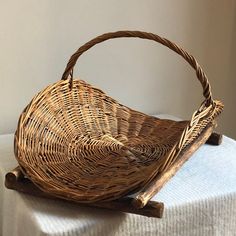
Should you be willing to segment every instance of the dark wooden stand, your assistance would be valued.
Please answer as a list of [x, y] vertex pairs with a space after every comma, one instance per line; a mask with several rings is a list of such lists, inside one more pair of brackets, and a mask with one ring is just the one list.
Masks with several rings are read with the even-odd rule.
[[[89, 206], [93, 207], [104, 208], [124, 212], [142, 215], [152, 217], [161, 218], [163, 214], [164, 206], [164, 205], [165, 204], [152, 201], [149, 201], [149, 202], [144, 208], [140, 209], [136, 209], [131, 203], [133, 199], [129, 197], [127, 197], [122, 199], [110, 202], [102, 202], [89, 204], [89, 205], [85, 204], [81, 204], [81, 206]], [[40, 189], [27, 178], [26, 179], [21, 171], [19, 166], [12, 170], [13, 171], [7, 173], [5, 177], [5, 186], [10, 189], [16, 190], [20, 192], [32, 195], [39, 197], [47, 198], [51, 199], [55, 199], [56, 197], [47, 193], [44, 192]], [[79, 204], [81, 203], [76, 203]]]
[[[178, 158], [174, 164], [166, 171], [158, 176], [148, 187], [140, 192], [135, 198], [127, 197], [118, 200], [107, 202], [100, 202], [88, 204], [80, 204], [84, 206], [103, 208], [124, 212], [142, 215], [150, 217], [162, 218], [165, 204], [153, 201], [147, 201], [145, 204], [145, 199], [149, 199], [161, 189], [164, 185], [180, 168], [190, 157], [202, 144], [206, 143], [214, 145], [219, 145], [222, 140], [222, 136], [216, 133], [212, 133], [214, 126], [215, 125], [211, 124], [201, 133], [194, 143], [181, 152]], [[10, 189], [16, 190], [23, 193], [29, 194], [40, 197], [46, 198], [55, 199], [56, 197], [42, 191], [27, 178], [23, 174], [20, 169], [20, 167], [16, 167], [15, 169], [7, 173], [5, 177], [5, 186]]]

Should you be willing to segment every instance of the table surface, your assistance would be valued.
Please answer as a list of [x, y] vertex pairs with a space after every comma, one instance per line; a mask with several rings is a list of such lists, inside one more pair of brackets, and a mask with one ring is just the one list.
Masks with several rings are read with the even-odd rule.
[[14, 168], [17, 164], [13, 152], [13, 135], [0, 135], [0, 229], [3, 236], [10, 236], [21, 235], [25, 236], [40, 235], [52, 235], [56, 236], [63, 235], [134, 235], [186, 235], [190, 236], [195, 235], [236, 235], [236, 142], [228, 137], [223, 136], [223, 143], [219, 146], [203, 145], [177, 173], [161, 190], [153, 199], [165, 203], [165, 209], [163, 219], [150, 218], [137, 215], [128, 214], [105, 210], [92, 208], [82, 207], [75, 204], [58, 200], [43, 199], [23, 194], [7, 189], [3, 186], [5, 173]]

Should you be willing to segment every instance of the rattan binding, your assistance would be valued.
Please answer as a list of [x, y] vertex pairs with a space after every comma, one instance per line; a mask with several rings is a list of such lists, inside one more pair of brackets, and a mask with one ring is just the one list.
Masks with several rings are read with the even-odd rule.
[[[191, 145], [209, 123], [213, 122], [223, 108], [222, 102], [213, 100], [208, 80], [195, 58], [172, 42], [155, 34], [137, 31], [119, 31], [101, 35], [79, 48], [69, 61], [61, 80], [47, 87], [32, 99], [29, 105], [25, 108], [20, 117], [15, 135], [15, 155], [24, 174], [29, 178], [42, 190], [61, 198], [72, 199], [79, 202], [86, 203], [118, 199], [130, 193], [144, 189], [154, 180], [157, 175], [167, 170], [175, 161], [182, 150], [189, 145]], [[198, 110], [193, 113], [192, 118], [188, 121], [175, 121], [156, 118], [134, 110], [121, 104], [98, 89], [81, 80], [73, 80], [73, 69], [79, 56], [93, 46], [106, 40], [121, 37], [136, 37], [156, 41], [166, 46], [180, 55], [195, 69], [197, 77], [203, 88], [203, 94], [205, 98]]]

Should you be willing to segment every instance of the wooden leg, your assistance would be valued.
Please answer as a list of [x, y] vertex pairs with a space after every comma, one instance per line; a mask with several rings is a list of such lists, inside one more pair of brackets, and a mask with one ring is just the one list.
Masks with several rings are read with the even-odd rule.
[[206, 142], [207, 144], [214, 145], [220, 145], [222, 143], [223, 135], [215, 132], [213, 132]]
[[[117, 200], [106, 202], [98, 202], [87, 204], [77, 203], [83, 206], [102, 208], [123, 212], [141, 215], [158, 218], [162, 218], [164, 209], [164, 204], [159, 202], [149, 201], [145, 207], [141, 209], [135, 208], [132, 204], [133, 198], [129, 197], [125, 197]], [[57, 197], [44, 192], [35, 185], [29, 179], [24, 177], [23, 173], [21, 171], [19, 166], [13, 170], [7, 173], [5, 177], [5, 186], [10, 189], [16, 190], [20, 192], [40, 197], [52, 199], [59, 199]], [[63, 199], [68, 200], [69, 199]]]

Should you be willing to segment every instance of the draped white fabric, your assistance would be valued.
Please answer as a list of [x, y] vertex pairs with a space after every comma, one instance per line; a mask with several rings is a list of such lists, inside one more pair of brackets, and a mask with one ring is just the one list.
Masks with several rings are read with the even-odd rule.
[[72, 203], [55, 200], [42, 199], [23, 194], [4, 188], [4, 176], [6, 172], [14, 168], [17, 164], [13, 152], [13, 134], [0, 136], [0, 227], [3, 236], [36, 236], [43, 235], [64, 236], [81, 235], [85, 236], [102, 235], [115, 235], [119, 236], [126, 235], [157, 235], [164, 236], [176, 235], [187, 236], [236, 235], [236, 142], [228, 137], [223, 137], [223, 143], [219, 146], [203, 145], [193, 156], [163, 188], [154, 198], [154, 200], [165, 202], [165, 211], [162, 219], [157, 219], [105, 210], [82, 207]]

